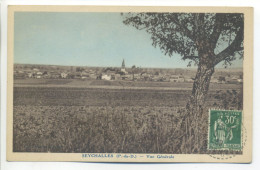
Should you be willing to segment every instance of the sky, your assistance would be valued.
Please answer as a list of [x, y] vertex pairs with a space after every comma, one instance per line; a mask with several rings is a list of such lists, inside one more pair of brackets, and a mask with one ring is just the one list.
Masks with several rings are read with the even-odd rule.
[[[144, 31], [137, 30], [134, 27], [123, 24], [123, 17], [118, 13], [91, 13], [75, 12], [71, 13], [67, 12], [15, 12], [14, 25], [15, 23], [14, 38], [14, 62], [22, 64], [41, 64], [79, 66], [91, 66], [120, 67], [123, 59], [125, 60], [126, 67], [130, 67], [134, 65], [138, 67], [167, 68], [186, 68], [189, 61], [182, 61], [180, 54], [175, 54], [171, 57], [167, 56], [158, 48], [154, 48], [149, 34]], [[242, 67], [242, 60], [235, 60], [231, 67], [235, 68]], [[217, 67], [223, 67], [221, 62]]]

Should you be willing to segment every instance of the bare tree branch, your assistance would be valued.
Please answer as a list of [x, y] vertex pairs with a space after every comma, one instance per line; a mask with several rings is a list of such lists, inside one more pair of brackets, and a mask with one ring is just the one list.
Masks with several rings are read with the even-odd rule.
[[197, 59], [199, 59], [199, 56], [185, 56], [181, 59], [185, 60], [188, 59], [192, 60]]
[[185, 25], [181, 23], [179, 19], [178, 20], [177, 16], [172, 16], [171, 18], [174, 23], [174, 24], [178, 25], [182, 30], [183, 28], [183, 31], [184, 35], [185, 35], [192, 40], [195, 41], [194, 37], [194, 33], [193, 35], [192, 31], [189, 30]]
[[228, 47], [217, 55], [216, 54], [214, 65], [216, 65], [220, 62], [223, 61], [229, 57], [235, 55], [235, 53], [244, 49], [241, 45], [244, 39], [244, 26], [245, 25], [241, 24], [239, 31], [238, 31], [234, 40]]
[[211, 42], [212, 46], [216, 47], [216, 44], [219, 38], [223, 28], [223, 23], [224, 23], [223, 21], [225, 17], [225, 15], [218, 13], [216, 15], [215, 23], [212, 34], [211, 38]]

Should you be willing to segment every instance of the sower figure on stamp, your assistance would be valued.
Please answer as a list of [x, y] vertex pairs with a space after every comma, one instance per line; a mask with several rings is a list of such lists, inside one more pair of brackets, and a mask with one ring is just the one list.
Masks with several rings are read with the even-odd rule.
[[221, 114], [215, 122], [214, 127], [215, 134], [216, 140], [216, 141], [219, 145], [219, 146], [223, 145], [226, 138], [226, 128], [227, 128], [225, 123], [222, 121], [223, 117]]

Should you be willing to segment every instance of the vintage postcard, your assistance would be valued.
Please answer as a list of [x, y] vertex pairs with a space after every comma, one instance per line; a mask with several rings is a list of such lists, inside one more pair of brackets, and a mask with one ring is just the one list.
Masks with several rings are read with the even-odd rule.
[[72, 161], [95, 162], [217, 162], [250, 163], [252, 158], [253, 49], [253, 7], [158, 7], [109, 6], [8, 6], [8, 54], [7, 161]]

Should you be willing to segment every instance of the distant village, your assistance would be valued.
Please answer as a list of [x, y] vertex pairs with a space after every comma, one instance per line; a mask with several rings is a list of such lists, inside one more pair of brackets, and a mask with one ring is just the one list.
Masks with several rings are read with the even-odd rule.
[[[115, 80], [132, 81], [145, 81], [168, 82], [188, 82], [192, 83], [195, 78], [195, 72], [188, 72], [190, 70], [182, 71], [186, 69], [178, 69], [167, 71], [162, 71], [154, 69], [149, 69], [141, 68], [134, 66], [127, 68], [123, 59], [121, 67], [111, 67], [101, 68], [87, 67], [65, 66], [32, 65], [18, 64], [14, 64], [14, 79], [70, 79], [93, 80], [104, 80], [111, 81]], [[242, 73], [237, 74], [215, 74], [211, 79], [211, 83], [243, 83], [243, 78]]]

